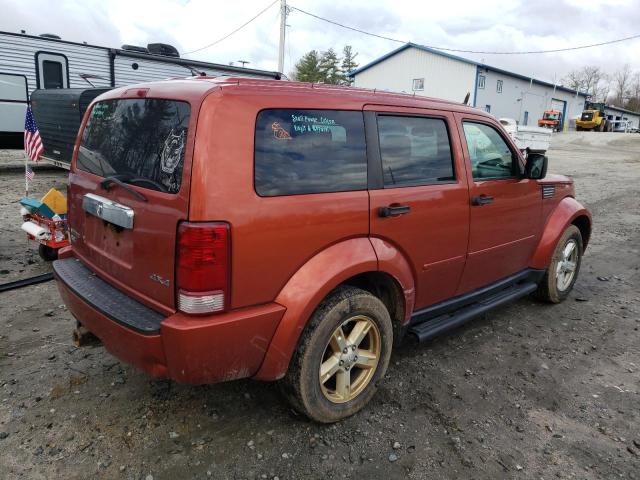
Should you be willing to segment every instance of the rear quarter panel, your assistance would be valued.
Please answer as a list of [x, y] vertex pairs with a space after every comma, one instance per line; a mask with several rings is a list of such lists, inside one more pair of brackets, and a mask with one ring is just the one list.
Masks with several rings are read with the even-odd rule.
[[348, 99], [312, 98], [288, 94], [284, 96], [267, 89], [263, 91], [252, 89], [249, 95], [239, 87], [231, 91], [219, 90], [206, 98], [201, 109], [196, 136], [191, 185], [191, 196], [189, 217], [190, 221], [228, 221], [231, 225], [231, 308], [237, 308], [273, 301], [288, 281], [310, 258], [331, 245], [347, 239], [369, 236], [368, 191], [363, 191], [268, 197], [259, 197], [254, 189], [254, 142], [256, 117], [261, 109], [272, 108], [361, 110], [363, 104]]

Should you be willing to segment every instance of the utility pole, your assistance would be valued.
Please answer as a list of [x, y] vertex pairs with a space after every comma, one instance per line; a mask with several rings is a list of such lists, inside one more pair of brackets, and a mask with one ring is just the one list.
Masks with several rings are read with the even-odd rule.
[[280, 39], [279, 44], [278, 67], [278, 71], [283, 74], [284, 66], [285, 37], [286, 26], [286, 22], [287, 10], [286, 0], [281, 0], [280, 13]]

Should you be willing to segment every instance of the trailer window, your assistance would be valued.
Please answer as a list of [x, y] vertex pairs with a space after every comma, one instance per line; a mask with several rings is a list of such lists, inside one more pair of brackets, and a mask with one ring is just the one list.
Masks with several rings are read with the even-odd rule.
[[103, 177], [114, 176], [123, 181], [137, 186], [169, 193], [177, 193], [180, 189], [190, 113], [190, 105], [185, 102], [156, 99], [120, 99], [98, 102], [93, 106], [88, 122], [83, 133], [77, 159], [78, 168]]
[[59, 62], [48, 60], [43, 60], [43, 71], [44, 89], [55, 89], [64, 88], [63, 83], [63, 65]]

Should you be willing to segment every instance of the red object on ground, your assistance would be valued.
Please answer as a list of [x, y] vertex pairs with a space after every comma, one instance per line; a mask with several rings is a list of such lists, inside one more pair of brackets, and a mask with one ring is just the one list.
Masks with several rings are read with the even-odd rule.
[[[28, 214], [23, 217], [24, 221], [30, 221], [49, 231], [51, 238], [48, 240], [37, 240], [41, 244], [45, 245], [53, 249], [57, 250], [70, 245], [67, 222], [66, 218], [58, 220], [51, 220], [36, 214]], [[60, 240], [56, 240], [56, 233], [61, 234], [64, 238]], [[28, 238], [32, 240], [36, 240], [32, 235], [27, 234]]]

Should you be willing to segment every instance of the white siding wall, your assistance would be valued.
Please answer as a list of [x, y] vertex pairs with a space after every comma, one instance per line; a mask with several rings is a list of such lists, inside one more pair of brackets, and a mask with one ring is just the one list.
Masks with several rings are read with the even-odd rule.
[[[524, 124], [525, 112], [528, 112], [528, 126], [537, 126], [538, 119], [542, 118], [544, 110], [552, 108], [552, 98], [566, 102], [566, 120], [574, 119], [580, 115], [584, 106], [585, 97], [556, 89], [555, 94], [553, 87], [538, 84], [501, 73], [489, 70], [488, 72], [481, 68], [480, 75], [485, 75], [485, 88], [477, 90], [476, 108], [485, 110], [487, 104], [491, 106], [491, 113], [498, 118], [504, 117], [516, 119], [520, 124]], [[497, 92], [497, 81], [502, 79], [502, 93]]]
[[82, 45], [76, 45], [57, 42], [44, 39], [39, 39], [12, 35], [0, 34], [0, 72], [27, 75], [29, 94], [37, 88], [35, 54], [40, 51], [62, 54], [67, 57], [69, 72], [69, 87], [74, 88], [90, 88], [89, 84], [78, 75], [83, 74], [99, 75], [103, 79], [90, 79], [96, 87], [110, 87], [110, 76], [108, 50]]
[[415, 94], [455, 101], [462, 102], [467, 93], [471, 94], [471, 103], [473, 99], [476, 71], [475, 65], [427, 52], [414, 48], [408, 48], [357, 74], [354, 79], [354, 86], [358, 87], [409, 93], [413, 93], [413, 78], [424, 78], [424, 91], [415, 91]]
[[640, 128], [640, 113], [630, 113], [626, 111], [620, 111], [614, 108], [606, 107], [605, 111], [608, 117], [615, 121], [616, 120], [627, 120], [631, 122], [631, 128]]

